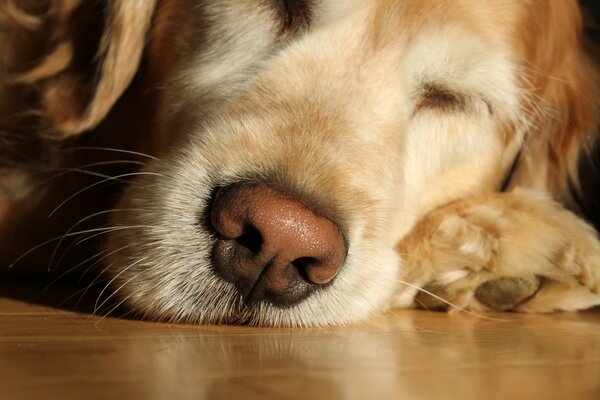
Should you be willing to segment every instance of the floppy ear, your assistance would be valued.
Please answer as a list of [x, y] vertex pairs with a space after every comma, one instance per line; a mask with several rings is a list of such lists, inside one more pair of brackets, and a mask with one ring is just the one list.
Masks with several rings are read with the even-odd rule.
[[522, 40], [526, 41], [527, 73], [527, 86], [532, 88], [524, 105], [530, 121], [529, 128], [510, 186], [525, 186], [550, 192], [555, 199], [569, 205], [573, 204], [573, 195], [581, 189], [581, 162], [592, 154], [593, 148], [600, 139], [600, 76], [593, 46], [585, 37], [580, 10], [575, 1], [561, 1], [544, 11], [549, 14], [528, 25], [528, 32], [522, 32]]
[[[106, 115], [131, 82], [139, 66], [150, 27], [156, 0], [52, 0], [48, 1], [20, 0], [4, 0], [4, 25], [10, 27], [7, 32], [11, 60], [5, 68], [9, 83], [14, 91], [27, 91], [34, 94], [36, 104], [32, 107], [41, 119], [40, 132], [53, 138], [60, 139], [72, 136], [95, 127]], [[27, 46], [34, 49], [30, 54], [16, 46]]]

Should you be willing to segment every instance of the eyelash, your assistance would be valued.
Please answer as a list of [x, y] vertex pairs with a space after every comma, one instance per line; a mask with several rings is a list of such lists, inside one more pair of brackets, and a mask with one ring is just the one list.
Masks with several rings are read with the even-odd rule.
[[447, 111], [464, 111], [466, 105], [466, 101], [465, 97], [457, 93], [437, 85], [431, 84], [424, 84], [418, 94], [418, 99], [416, 107], [416, 111], [426, 108], [429, 109], [437, 109]]
[[493, 114], [491, 105], [482, 95], [474, 96], [468, 96], [448, 89], [436, 84], [427, 83], [422, 85], [417, 95], [417, 99], [414, 114], [419, 112], [424, 109], [435, 110], [439, 110], [447, 112], [451, 111], [464, 112], [472, 108], [473, 101], [479, 101], [485, 105], [489, 114]]

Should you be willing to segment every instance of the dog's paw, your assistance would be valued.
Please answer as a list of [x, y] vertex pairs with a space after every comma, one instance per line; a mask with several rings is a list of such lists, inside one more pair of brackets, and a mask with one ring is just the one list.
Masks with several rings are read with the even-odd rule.
[[[452, 271], [454, 266], [458, 262], [464, 264], [466, 268], [475, 271], [486, 270], [490, 271], [494, 269], [499, 248], [499, 234], [497, 229], [490, 229], [495, 223], [499, 224], [504, 222], [502, 216], [492, 212], [491, 215], [480, 217], [478, 223], [473, 221], [471, 216], [455, 214], [449, 214], [442, 220], [438, 228], [433, 234], [431, 239], [434, 247], [448, 255], [433, 266], [438, 274]], [[486, 214], [486, 210], [479, 210], [481, 214]]]
[[547, 273], [539, 275], [545, 277], [536, 295], [526, 302], [515, 307], [516, 310], [526, 312], [546, 313], [556, 311], [570, 311], [588, 308], [600, 304], [600, 246], [595, 235], [587, 235], [585, 230], [580, 232], [574, 231], [571, 237], [566, 239], [568, 243], [557, 255]]
[[437, 210], [424, 217], [398, 247], [405, 260], [404, 280], [423, 289], [415, 298], [415, 303], [425, 308], [514, 310], [526, 312], [546, 312], [584, 309], [600, 304], [600, 243], [593, 228], [546, 197], [529, 191], [517, 190], [510, 193], [496, 194], [482, 198], [459, 202]]

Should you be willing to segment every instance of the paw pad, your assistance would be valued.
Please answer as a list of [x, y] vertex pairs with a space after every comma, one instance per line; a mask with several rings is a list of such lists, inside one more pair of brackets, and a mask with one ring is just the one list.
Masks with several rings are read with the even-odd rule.
[[517, 306], [533, 296], [538, 290], [541, 284], [540, 280], [536, 277], [526, 278], [514, 278], [504, 277], [482, 283], [475, 291], [475, 296], [478, 301], [486, 306], [498, 311], [514, 310]]

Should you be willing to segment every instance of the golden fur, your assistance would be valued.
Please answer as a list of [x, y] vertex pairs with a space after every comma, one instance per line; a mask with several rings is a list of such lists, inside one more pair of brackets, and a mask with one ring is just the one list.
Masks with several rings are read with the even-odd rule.
[[[429, 288], [455, 307], [480, 310], [494, 307], [478, 300], [477, 291], [484, 283], [523, 279], [534, 283], [536, 292], [508, 309], [541, 312], [583, 309], [600, 303], [600, 244], [593, 229], [567, 208], [576, 209], [576, 199], [586, 195], [580, 183], [582, 160], [589, 158], [598, 139], [600, 88], [597, 66], [584, 39], [580, 8], [576, 0], [470, 1], [422, 0], [241, 2], [185, 0], [124, 2], [113, 0], [96, 2], [48, 1], [45, 8], [35, 2], [0, 0], [0, 43], [6, 56], [0, 68], [0, 189], [1, 262], [11, 265], [8, 275], [32, 276], [35, 272], [23, 266], [42, 262], [54, 267], [61, 245], [81, 233], [104, 234], [102, 252], [70, 262], [72, 273], [98, 263], [111, 291], [104, 290], [98, 308], [115, 296], [146, 318], [206, 323], [243, 323], [294, 326], [338, 324], [360, 320], [388, 308], [414, 306], [418, 288]], [[343, 228], [350, 250], [342, 270], [331, 284], [293, 307], [281, 308], [265, 303], [253, 307], [243, 304], [233, 286], [217, 277], [210, 266], [211, 230], [200, 224], [215, 188], [242, 181], [266, 182], [324, 214]], [[127, 181], [123, 190], [98, 183]], [[98, 228], [109, 215], [110, 224], [104, 231]], [[76, 244], [66, 254], [78, 253]], [[99, 9], [106, 18], [97, 22]]]

